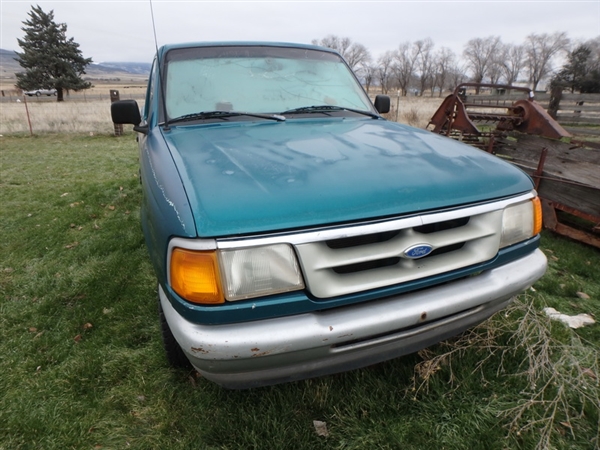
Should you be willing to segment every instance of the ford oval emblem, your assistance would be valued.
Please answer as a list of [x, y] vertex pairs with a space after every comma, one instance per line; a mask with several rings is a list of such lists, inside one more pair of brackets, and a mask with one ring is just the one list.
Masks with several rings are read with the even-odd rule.
[[418, 244], [408, 248], [403, 252], [404, 256], [410, 259], [417, 259], [422, 258], [430, 254], [433, 250], [433, 246], [428, 244]]

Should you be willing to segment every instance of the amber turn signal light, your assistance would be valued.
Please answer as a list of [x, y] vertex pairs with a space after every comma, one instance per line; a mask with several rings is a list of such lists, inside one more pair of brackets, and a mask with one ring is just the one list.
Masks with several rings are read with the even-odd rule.
[[534, 209], [533, 235], [536, 235], [540, 233], [542, 229], [543, 217], [541, 203], [539, 197], [534, 197], [532, 201]]
[[224, 297], [222, 292], [216, 252], [212, 251], [195, 251], [178, 248], [172, 250], [170, 265], [170, 283], [174, 291], [184, 299], [194, 303], [205, 304], [217, 304], [224, 303]]

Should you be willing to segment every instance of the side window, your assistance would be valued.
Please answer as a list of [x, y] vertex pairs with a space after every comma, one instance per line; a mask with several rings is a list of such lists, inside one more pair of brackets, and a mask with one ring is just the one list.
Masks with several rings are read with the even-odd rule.
[[142, 117], [143, 122], [148, 122], [151, 108], [151, 105], [153, 101], [154, 95], [154, 86], [156, 83], [155, 79], [157, 70], [156, 71], [157, 63], [156, 57], [153, 62], [149, 78], [146, 95], [144, 107]]

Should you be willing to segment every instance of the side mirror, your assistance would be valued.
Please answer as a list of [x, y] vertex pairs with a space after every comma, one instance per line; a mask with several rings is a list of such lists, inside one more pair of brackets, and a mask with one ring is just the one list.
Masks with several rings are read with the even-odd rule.
[[140, 132], [145, 133], [149, 132], [147, 127], [140, 127], [141, 117], [138, 105], [135, 100], [121, 100], [111, 103], [111, 117], [113, 122], [117, 124], [130, 124], [134, 125], [134, 130]]
[[390, 110], [390, 97], [386, 95], [377, 95], [375, 99], [374, 105], [376, 109], [380, 114], [384, 114], [389, 112]]

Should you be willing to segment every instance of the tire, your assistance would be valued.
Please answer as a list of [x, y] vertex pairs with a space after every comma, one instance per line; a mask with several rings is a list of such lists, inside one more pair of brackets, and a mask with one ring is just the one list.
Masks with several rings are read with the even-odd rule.
[[37, 97], [40, 97], [41, 93], [39, 91], [35, 93], [36, 98]]
[[159, 298], [159, 315], [161, 330], [163, 345], [169, 365], [174, 368], [190, 369], [192, 368], [191, 364], [185, 355], [172, 333], [167, 322]]

